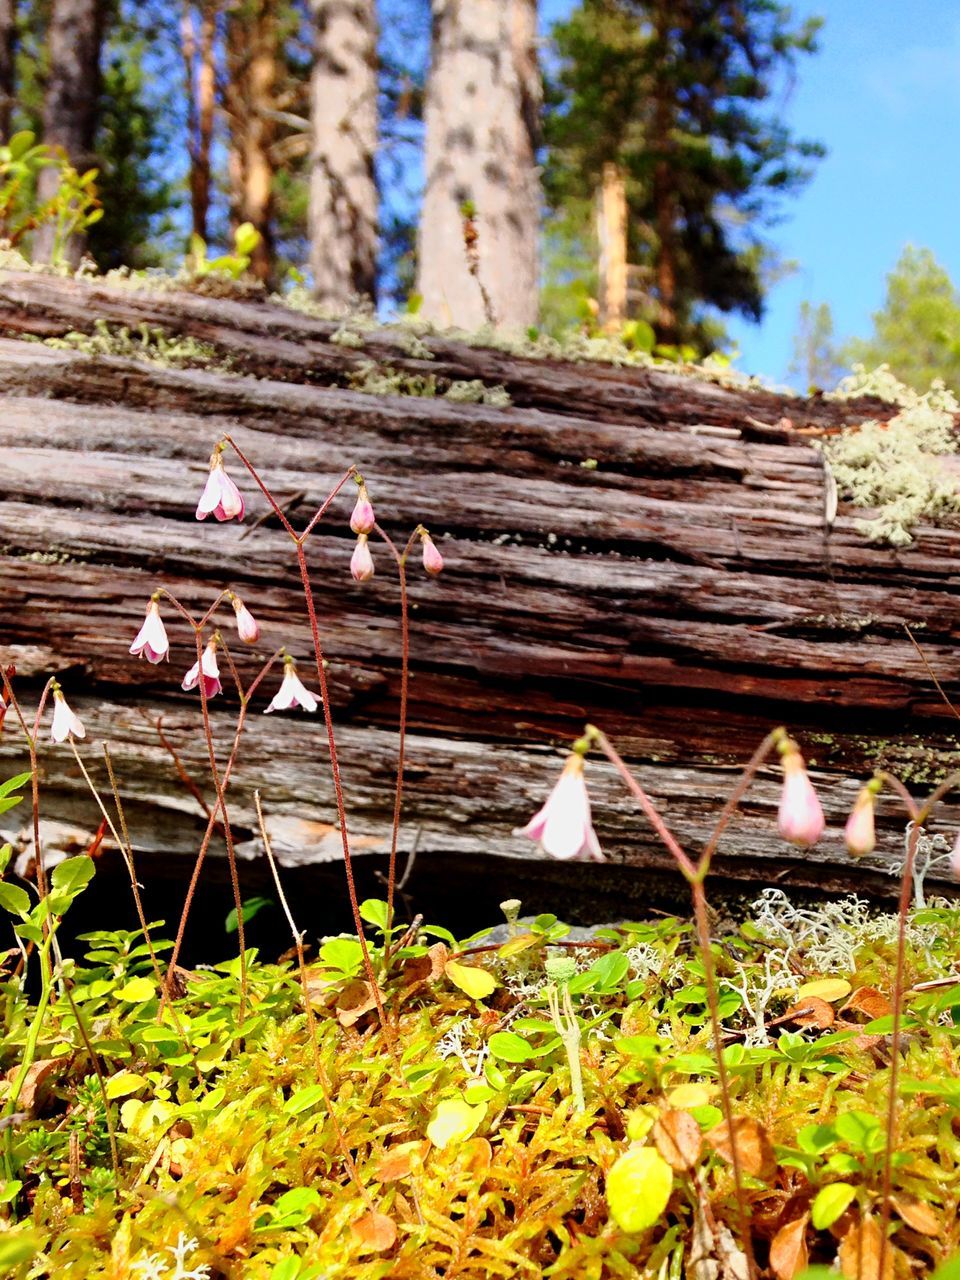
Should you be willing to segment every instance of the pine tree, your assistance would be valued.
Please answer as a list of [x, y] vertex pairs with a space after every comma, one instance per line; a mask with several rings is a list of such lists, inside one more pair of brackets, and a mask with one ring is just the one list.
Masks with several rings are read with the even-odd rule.
[[311, 78], [310, 101], [311, 132], [309, 229], [310, 241], [310, 265], [316, 299], [335, 311], [344, 311], [355, 298], [376, 298], [379, 201], [375, 171], [379, 129], [376, 13], [374, 0], [311, 0], [315, 37], [315, 60]]
[[536, 0], [433, 0], [431, 59], [425, 110], [425, 192], [419, 229], [417, 291], [422, 297], [421, 315], [437, 323], [474, 329], [486, 323], [519, 330], [536, 323], [538, 314], [538, 245], [540, 229], [540, 189], [536, 158], [541, 90], [536, 54]]
[[552, 91], [547, 130], [549, 149], [547, 191], [554, 211], [595, 193], [606, 164], [617, 164], [624, 172], [630, 218], [629, 251], [640, 298], [639, 312], [654, 323], [660, 342], [710, 344], [709, 309], [761, 317], [767, 249], [761, 233], [776, 216], [780, 197], [798, 189], [811, 176], [808, 162], [823, 152], [817, 144], [797, 140], [766, 105], [782, 75], [790, 70], [799, 54], [814, 51], [817, 20], [795, 25], [788, 8], [774, 0], [583, 0], [573, 16], [553, 30], [561, 63]]

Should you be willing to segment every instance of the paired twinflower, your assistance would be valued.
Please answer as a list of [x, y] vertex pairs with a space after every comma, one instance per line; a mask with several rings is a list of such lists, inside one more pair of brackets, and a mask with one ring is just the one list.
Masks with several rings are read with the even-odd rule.
[[280, 689], [265, 710], [264, 714], [279, 710], [288, 710], [298, 706], [309, 713], [317, 710], [318, 698], [305, 687], [297, 675], [295, 662], [292, 657], [284, 655], [284, 673]]
[[568, 757], [560, 777], [554, 786], [546, 802], [525, 827], [516, 832], [537, 842], [543, 852], [556, 859], [567, 860], [580, 858], [603, 861], [604, 857], [592, 823], [591, 806], [584, 775], [584, 756], [575, 750]]
[[243, 520], [245, 508], [244, 500], [237, 486], [225, 471], [222, 454], [225, 446], [221, 441], [217, 446], [211, 456], [209, 474], [196, 510], [196, 518], [203, 521], [211, 513], [220, 522], [234, 518]]
[[58, 743], [64, 742], [71, 736], [82, 739], [85, 737], [85, 729], [79, 718], [69, 706], [58, 683], [54, 681], [50, 687], [54, 698], [54, 710], [51, 731], [51, 740]]

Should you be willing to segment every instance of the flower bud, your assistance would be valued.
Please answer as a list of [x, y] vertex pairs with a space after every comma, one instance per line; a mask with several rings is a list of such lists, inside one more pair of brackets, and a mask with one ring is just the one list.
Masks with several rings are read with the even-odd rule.
[[422, 531], [421, 535], [422, 547], [422, 561], [424, 569], [432, 576], [436, 576], [443, 570], [444, 564], [443, 559], [432, 539], [427, 531]]
[[246, 644], [255, 644], [260, 636], [260, 626], [250, 611], [238, 596], [232, 595], [231, 600], [235, 613], [239, 638]]
[[855, 857], [864, 856], [872, 852], [875, 846], [874, 799], [874, 790], [867, 785], [860, 790], [845, 827], [845, 841], [848, 852]]
[[361, 582], [368, 580], [374, 575], [374, 564], [368, 544], [368, 538], [366, 534], [361, 533], [358, 537], [357, 543], [352, 556], [350, 565], [351, 573], [356, 581]]
[[781, 836], [786, 840], [801, 847], [809, 847], [815, 844], [822, 834], [825, 827], [825, 821], [821, 805], [807, 774], [802, 757], [795, 743], [787, 739], [782, 748], [783, 785], [778, 814], [778, 825]]
[[350, 528], [356, 534], [368, 535], [373, 531], [375, 524], [375, 514], [367, 492], [365, 484], [361, 481], [358, 487], [357, 500], [350, 519]]

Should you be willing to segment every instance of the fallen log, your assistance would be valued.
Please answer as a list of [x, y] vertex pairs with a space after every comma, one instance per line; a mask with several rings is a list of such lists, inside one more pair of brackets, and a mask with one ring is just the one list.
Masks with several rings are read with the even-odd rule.
[[[290, 541], [249, 485], [245, 524], [197, 524], [193, 515], [212, 445], [230, 431], [295, 519], [314, 510], [351, 463], [367, 476], [382, 525], [400, 539], [421, 519], [434, 532], [447, 563], [439, 581], [411, 572], [413, 658], [404, 850], [416, 839], [423, 864], [539, 855], [514, 834], [553, 783], [563, 746], [593, 720], [616, 739], [682, 842], [698, 850], [745, 760], [773, 723], [788, 723], [808, 753], [832, 828], [819, 847], [800, 856], [776, 836], [777, 769], [764, 768], [723, 848], [716, 873], [731, 880], [890, 891], [887, 869], [902, 849], [903, 816], [882, 801], [880, 852], [851, 873], [838, 831], [861, 779], [880, 763], [921, 793], [960, 761], [960, 736], [930, 677], [929, 664], [950, 697], [960, 698], [954, 671], [960, 530], [924, 526], [911, 546], [894, 550], [864, 541], [846, 507], [826, 523], [821, 455], [780, 419], [823, 431], [879, 413], [878, 405], [795, 400], [673, 373], [521, 358], [428, 337], [431, 360], [403, 353], [397, 334], [364, 334], [366, 355], [508, 387], [513, 405], [459, 404], [440, 398], [366, 395], [338, 384], [358, 352], [330, 340], [335, 326], [273, 306], [10, 274], [0, 276], [0, 326], [6, 333], [59, 334], [99, 319], [164, 326], [233, 354], [243, 374], [51, 349], [35, 341], [0, 339], [0, 661], [15, 664], [26, 692], [56, 673], [95, 740], [110, 739], [138, 848], [154, 867], [195, 852], [204, 819], [157, 734], [156, 720], [208, 797], [196, 699], [178, 685], [195, 656], [189, 635], [175, 630], [175, 662], [154, 669], [126, 653], [151, 592], [162, 584], [197, 611], [228, 585], [253, 607], [264, 628], [261, 644], [241, 661], [246, 674], [280, 643], [298, 655], [308, 684], [310, 643]], [[351, 829], [358, 852], [380, 854], [388, 847], [399, 696], [398, 586], [381, 551], [372, 583], [350, 580], [349, 498], [342, 499], [307, 544], [340, 739]], [[254, 710], [229, 798], [242, 856], [259, 856], [251, 794], [261, 788], [281, 858], [301, 865], [340, 857], [322, 731], [311, 718], [263, 716]], [[609, 858], [632, 868], [665, 870], [669, 860], [603, 763], [591, 767], [598, 830]], [[68, 751], [52, 746], [44, 749], [45, 816], [95, 830], [98, 818]], [[22, 766], [23, 750], [9, 724], [0, 741], [0, 776]], [[229, 695], [214, 705], [218, 738], [226, 752], [237, 707]], [[916, 625], [922, 657], [905, 632]], [[942, 829], [960, 818], [948, 804]]]

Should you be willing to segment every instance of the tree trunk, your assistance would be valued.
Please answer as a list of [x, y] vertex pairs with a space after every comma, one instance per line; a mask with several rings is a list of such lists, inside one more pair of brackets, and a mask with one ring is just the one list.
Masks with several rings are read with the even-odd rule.
[[[919, 797], [960, 763], [955, 727], [903, 625], [921, 618], [924, 655], [955, 704], [960, 527], [920, 528], [912, 545], [894, 549], [866, 542], [855, 526], [865, 513], [842, 504], [834, 523], [825, 522], [822, 456], [783, 417], [814, 433], [892, 413], [891, 405], [795, 399], [673, 372], [522, 358], [429, 336], [430, 360], [409, 354], [409, 335], [391, 330], [365, 332], [359, 351], [330, 340], [337, 326], [273, 306], [25, 274], [0, 274], [0, 329], [43, 337], [95, 324], [160, 327], [206, 340], [256, 377], [50, 349], [36, 342], [0, 341], [0, 665], [16, 664], [27, 701], [55, 674], [87, 726], [89, 759], [109, 734], [144, 875], [180, 874], [203, 825], [153, 727], [158, 716], [191, 773], [204, 778], [196, 699], [179, 688], [193, 643], [169, 614], [174, 662], [153, 668], [127, 654], [150, 594], [160, 583], [197, 609], [228, 585], [245, 599], [263, 625], [263, 644], [236, 657], [245, 674], [280, 643], [289, 645], [308, 684], [310, 641], [289, 541], [234, 461], [227, 464], [250, 501], [244, 525], [197, 523], [193, 514], [211, 446], [228, 430], [251, 456], [298, 526], [352, 462], [366, 475], [381, 524], [397, 540], [422, 519], [431, 526], [448, 563], [439, 580], [428, 580], [410, 560], [413, 668], [404, 843], [447, 886], [468, 867], [478, 889], [506, 896], [535, 877], [514, 860], [538, 857], [533, 845], [512, 835], [541, 802], [568, 744], [590, 720], [612, 735], [686, 848], [699, 850], [742, 766], [770, 726], [785, 722], [804, 746], [831, 825], [826, 839], [802, 854], [783, 844], [776, 832], [779, 769], [765, 766], [721, 848], [717, 880], [892, 892], [905, 821], [893, 799], [881, 797], [878, 854], [850, 868], [840, 831], [861, 780], [878, 765], [902, 776]], [[307, 544], [327, 656], [352, 831], [358, 852], [379, 854], [389, 842], [399, 683], [398, 586], [376, 544], [377, 576], [361, 588], [350, 579], [349, 499], [344, 495]], [[278, 851], [291, 863], [331, 861], [339, 849], [320, 727], [312, 716], [263, 716], [257, 701], [229, 800], [242, 854], [257, 854], [253, 789], [261, 788]], [[671, 878], [670, 862], [607, 766], [589, 763], [599, 833], [614, 867], [563, 867], [574, 904], [618, 872], [608, 911], [649, 906], [652, 870]], [[395, 368], [509, 386], [514, 404], [504, 407], [427, 397], [366, 395], [335, 384], [370, 358]], [[43, 742], [43, 815], [94, 832], [100, 820], [68, 753]], [[27, 767], [9, 716], [0, 743], [0, 779]], [[219, 743], [230, 733], [237, 705], [229, 692], [212, 706]], [[954, 796], [937, 815], [935, 832], [957, 827], [960, 809]], [[13, 809], [0, 823], [14, 837], [30, 818]]]
[[345, 312], [358, 298], [375, 299], [378, 244], [378, 194], [374, 166], [379, 134], [375, 0], [310, 0], [315, 32], [315, 58], [310, 87], [311, 134], [309, 232], [314, 294], [319, 302], [334, 311]]
[[540, 192], [536, 163], [541, 87], [535, 49], [537, 12], [534, 0], [433, 0], [432, 52], [425, 111], [425, 194], [419, 230], [417, 291], [422, 298], [420, 315], [436, 324], [472, 330], [489, 323], [506, 330], [521, 330], [537, 323]]
[[654, 73], [654, 107], [651, 149], [655, 158], [653, 170], [653, 196], [656, 239], [655, 279], [658, 299], [657, 337], [662, 344], [674, 345], [678, 339], [676, 304], [677, 242], [675, 176], [671, 162], [673, 145], [674, 104], [671, 96], [675, 89], [668, 67], [669, 33], [669, 8], [665, 9], [662, 2], [658, 3], [655, 19], [658, 65]]
[[617, 333], [621, 330], [627, 314], [627, 206], [625, 182], [622, 170], [615, 163], [606, 163], [603, 168], [601, 185], [597, 193], [597, 208], [596, 219], [599, 254], [598, 260], [600, 321], [606, 332]]
[[272, 224], [274, 167], [270, 152], [276, 131], [270, 114], [275, 108], [275, 95], [278, 78], [278, 37], [277, 0], [235, 0], [227, 16], [227, 79], [225, 95], [230, 131], [231, 221], [234, 228], [249, 221], [260, 234], [260, 242], [252, 254], [251, 272], [267, 285], [273, 281], [273, 228]]
[[188, 150], [190, 162], [191, 231], [206, 242], [208, 238], [208, 222], [211, 194], [211, 152], [216, 106], [216, 80], [215, 47], [218, 0], [205, 0], [197, 10], [190, 0], [185, 0], [181, 16], [181, 45], [184, 62], [188, 117]]
[[[93, 151], [100, 80], [99, 64], [105, 9], [102, 0], [53, 0], [48, 31], [49, 59], [50, 65], [43, 110], [44, 142], [49, 146], [62, 149], [68, 162], [81, 173], [96, 163]], [[48, 223], [39, 228], [34, 236], [33, 257], [38, 262], [50, 262], [57, 251], [55, 225]], [[60, 184], [60, 174], [56, 165], [41, 170], [37, 186], [38, 199], [41, 203], [55, 198]], [[84, 236], [75, 233], [59, 249], [63, 260], [74, 266], [79, 263], [84, 248]]]
[[8, 142], [12, 131], [12, 115], [15, 104], [15, 48], [16, 26], [16, 0], [0, 0], [0, 141]]

